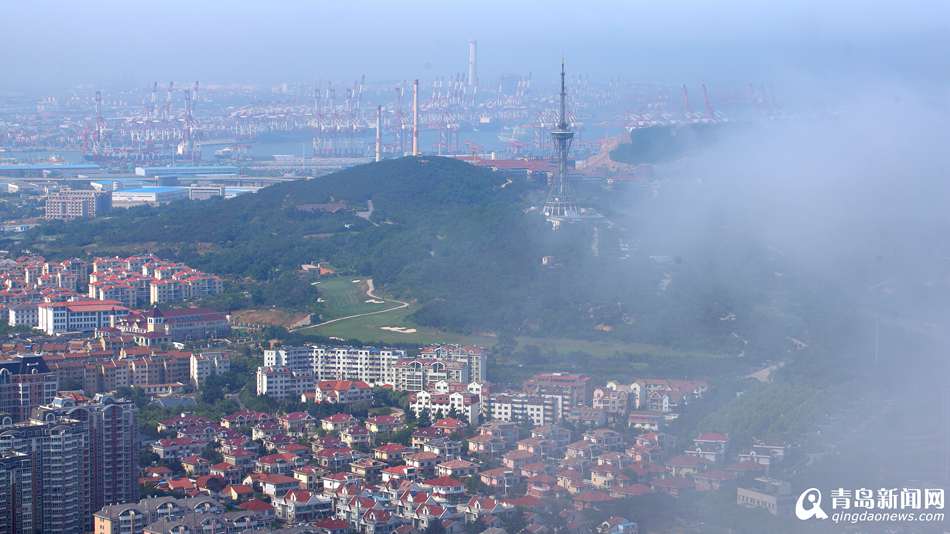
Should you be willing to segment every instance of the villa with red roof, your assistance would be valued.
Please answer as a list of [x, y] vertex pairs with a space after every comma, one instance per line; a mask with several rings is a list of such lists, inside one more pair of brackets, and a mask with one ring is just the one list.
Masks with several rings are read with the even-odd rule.
[[333, 501], [328, 498], [303, 489], [293, 489], [273, 499], [272, 504], [274, 508], [276, 517], [288, 524], [312, 521], [329, 517], [333, 511]]
[[313, 398], [315, 402], [319, 403], [340, 404], [349, 404], [359, 402], [371, 402], [373, 397], [371, 387], [368, 383], [358, 380], [354, 381], [348, 380], [327, 380], [317, 382]]

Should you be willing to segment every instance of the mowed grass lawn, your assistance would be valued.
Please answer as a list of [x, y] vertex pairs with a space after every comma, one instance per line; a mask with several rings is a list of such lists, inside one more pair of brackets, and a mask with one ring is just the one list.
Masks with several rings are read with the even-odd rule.
[[[344, 320], [330, 324], [302, 329], [299, 333], [358, 340], [368, 344], [389, 344], [402, 343], [415, 344], [446, 343], [477, 344], [489, 347], [495, 343], [495, 338], [488, 336], [469, 336], [416, 325], [408, 317], [417, 307], [411, 306], [389, 312]], [[400, 327], [407, 330], [400, 332], [385, 329], [382, 327]]]
[[[351, 318], [325, 325], [301, 329], [299, 333], [346, 339], [355, 339], [368, 344], [394, 344], [399, 343], [414, 344], [449, 343], [474, 344], [491, 347], [498, 339], [491, 335], [466, 335], [418, 325], [411, 320], [410, 316], [418, 307], [411, 303], [408, 307], [377, 314]], [[562, 354], [580, 352], [603, 358], [627, 354], [675, 357], [685, 356], [717, 358], [726, 356], [707, 352], [677, 350], [665, 346], [640, 343], [631, 343], [612, 340], [592, 340], [561, 338], [545, 338], [521, 336], [516, 339], [520, 349], [533, 345], [543, 352], [556, 352]], [[320, 303], [321, 322], [342, 317], [380, 311], [395, 307], [399, 303], [380, 294], [378, 300], [386, 301], [382, 304], [366, 303], [370, 298], [366, 296], [367, 278], [353, 276], [322, 279], [316, 286], [324, 302]], [[391, 330], [399, 327], [402, 331]]]
[[319, 322], [347, 316], [383, 310], [397, 305], [388, 301], [381, 303], [371, 303], [365, 301], [373, 300], [366, 296], [367, 279], [359, 277], [337, 277], [320, 280], [315, 286], [318, 292], [318, 297], [323, 302], [317, 302], [321, 318]]

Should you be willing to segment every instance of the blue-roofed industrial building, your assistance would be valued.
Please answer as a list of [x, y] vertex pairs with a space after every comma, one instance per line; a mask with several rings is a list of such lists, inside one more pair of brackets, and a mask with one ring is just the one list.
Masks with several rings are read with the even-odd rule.
[[154, 206], [168, 203], [176, 200], [189, 199], [189, 191], [187, 187], [169, 186], [150, 186], [148, 187], [143, 187], [115, 190], [112, 194], [112, 204], [114, 208], [125, 208], [146, 205], [150, 205]]
[[25, 177], [40, 176], [46, 173], [54, 175], [74, 175], [80, 173], [93, 173], [98, 172], [102, 169], [99, 165], [92, 163], [15, 163], [11, 164], [0, 164], [0, 176]]
[[239, 172], [239, 168], [234, 166], [167, 166], [163, 167], [136, 167], [135, 174], [139, 176], [153, 177], [172, 176], [208, 176], [237, 175]]

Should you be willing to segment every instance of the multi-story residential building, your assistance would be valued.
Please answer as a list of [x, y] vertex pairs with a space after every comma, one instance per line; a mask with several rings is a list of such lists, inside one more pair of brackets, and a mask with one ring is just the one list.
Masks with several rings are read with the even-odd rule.
[[160, 439], [152, 444], [152, 451], [162, 459], [179, 459], [193, 455], [200, 454], [207, 444], [207, 440], [185, 436], [178, 438], [166, 438]]
[[117, 317], [110, 326], [123, 334], [131, 334], [137, 345], [148, 347], [176, 341], [185, 341], [191, 339], [202, 339], [227, 335], [232, 330], [227, 317], [224, 313], [202, 308], [185, 308], [174, 310], [161, 310], [154, 306], [151, 310], [129, 312], [125, 317]]
[[91, 526], [92, 514], [104, 505], [131, 501], [138, 498], [138, 452], [140, 445], [136, 420], [136, 407], [131, 401], [97, 394], [91, 402], [78, 403], [72, 398], [55, 398], [52, 403], [37, 408], [33, 415], [34, 422], [52, 423], [59, 421], [79, 421], [84, 424], [88, 433], [89, 448], [85, 478], [89, 493], [89, 501], [83, 514]]
[[409, 407], [418, 418], [424, 412], [428, 412], [433, 417], [438, 416], [447, 417], [453, 414], [473, 425], [477, 424], [481, 412], [480, 399], [479, 395], [468, 392], [457, 391], [449, 393], [433, 393], [426, 391], [411, 393], [409, 401]]
[[[704, 395], [708, 388], [708, 383], [703, 381], [648, 378], [646, 379], [637, 379], [628, 386], [632, 397], [631, 404], [635, 410], [639, 410], [665, 413], [676, 412], [682, 406], [687, 404], [692, 400], [700, 398]], [[608, 388], [623, 389], [623, 386], [608, 382]]]
[[222, 351], [209, 351], [196, 354], [192, 354], [190, 360], [190, 375], [191, 383], [199, 388], [205, 381], [210, 375], [220, 375], [228, 372], [230, 368], [230, 354]]
[[93, 263], [93, 270], [88, 276], [88, 294], [93, 299], [117, 299], [130, 307], [134, 307], [179, 301], [191, 298], [198, 298], [221, 293], [223, 289], [223, 282], [219, 277], [198, 271], [180, 263], [164, 261], [154, 256], [147, 255], [124, 258], [97, 258]]
[[702, 458], [710, 462], [721, 463], [727, 454], [729, 446], [729, 435], [715, 432], [706, 432], [698, 435], [693, 441], [693, 448], [685, 450], [685, 455]]
[[609, 414], [617, 416], [627, 415], [630, 407], [630, 391], [622, 388], [612, 388], [608, 387], [595, 389], [593, 393], [592, 407], [596, 409], [603, 410]]
[[362, 380], [372, 385], [395, 384], [393, 373], [393, 367], [397, 360], [406, 356], [405, 351], [394, 349], [378, 349], [374, 347], [362, 347], [358, 348], [346, 347], [329, 348], [320, 346], [312, 346], [313, 370], [316, 378], [320, 380]]
[[25, 303], [15, 305], [8, 308], [8, 325], [15, 327], [19, 326], [34, 327], [38, 326], [39, 318], [38, 303]]
[[111, 209], [111, 193], [93, 190], [76, 190], [65, 188], [60, 191], [47, 195], [45, 217], [49, 220], [69, 220], [83, 218], [93, 218]]
[[18, 423], [0, 431], [0, 451], [13, 451], [27, 456], [33, 469], [30, 488], [23, 487], [22, 499], [33, 507], [22, 514], [32, 516], [33, 532], [61, 532], [78, 533], [85, 532], [91, 527], [89, 508], [91, 504], [89, 477], [89, 458], [90, 444], [88, 426], [83, 422], [72, 418], [48, 422], [28, 422]]
[[469, 373], [469, 380], [481, 383], [485, 382], [486, 378], [487, 360], [487, 353], [483, 347], [475, 346], [466, 346], [449, 344], [426, 346], [420, 352], [420, 357], [430, 359], [454, 361], [462, 362], [468, 367]]
[[69, 332], [89, 332], [109, 326], [116, 317], [123, 317], [129, 313], [129, 309], [117, 301], [76, 301], [43, 303], [38, 306], [38, 328], [49, 335], [57, 335]]
[[590, 405], [592, 400], [592, 393], [591, 378], [586, 375], [569, 373], [556, 372], [552, 373], [541, 373], [533, 376], [525, 382], [524, 389], [526, 393], [538, 395], [556, 395], [562, 397], [565, 411], [569, 411], [570, 406]]
[[184, 284], [176, 280], [166, 279], [161, 280], [154, 280], [150, 281], [149, 289], [150, 293], [150, 303], [155, 304], [173, 302], [184, 300], [186, 294]]
[[180, 341], [227, 336], [230, 332], [230, 325], [226, 314], [206, 308], [188, 308], [169, 309], [162, 312], [164, 318], [163, 322], [169, 338], [173, 341]]
[[750, 508], [763, 508], [773, 515], [781, 515], [790, 514], [795, 498], [791, 495], [790, 484], [786, 481], [765, 477], [759, 477], [737, 488], [737, 496], [736, 501], [738, 505]]
[[312, 347], [306, 346], [286, 346], [276, 349], [264, 351], [264, 367], [286, 367], [294, 371], [301, 371], [305, 372], [314, 371], [313, 354]]
[[128, 280], [118, 280], [114, 281], [98, 281], [89, 283], [88, 293], [90, 297], [96, 300], [110, 300], [117, 301], [123, 305], [129, 307], [134, 307], [140, 305], [136, 297], [136, 291], [134, 285]]
[[288, 367], [280, 366], [276, 367], [257, 367], [257, 395], [271, 397], [276, 399], [299, 398], [306, 392], [311, 391], [314, 385], [314, 377], [310, 372], [302, 371], [295, 371]]
[[55, 396], [58, 386], [57, 375], [49, 370], [43, 358], [38, 355], [17, 355], [10, 359], [0, 361], [0, 426], [28, 420], [33, 409], [43, 404], [51, 402]]
[[[349, 404], [359, 402], [368, 402], [373, 400], [372, 388], [365, 382], [357, 380], [356, 381], [346, 380], [326, 380], [317, 382], [313, 397], [313, 401], [319, 403], [342, 404]], [[305, 403], [307, 396], [304, 394]]]
[[32, 491], [33, 479], [33, 473], [31, 457], [24, 453], [12, 450], [0, 451], [0, 532], [16, 533], [23, 532], [35, 532], [33, 517]]
[[536, 426], [547, 425], [558, 421], [562, 418], [564, 409], [564, 398], [559, 395], [532, 395], [521, 393], [499, 393], [488, 396], [483, 412], [493, 420], [511, 422], [531, 421]]
[[422, 391], [428, 389], [430, 385], [440, 381], [444, 381], [453, 383], [466, 384], [470, 382], [469, 367], [464, 361], [444, 360], [429, 358], [414, 358], [412, 359], [399, 359], [394, 363], [392, 371], [393, 386], [397, 389], [407, 391]]
[[439, 346], [427, 348], [419, 358], [408, 358], [404, 350], [368, 347], [286, 346], [264, 352], [265, 367], [285, 366], [297, 372], [310, 371], [316, 380], [340, 380], [363, 381], [371, 385], [390, 385], [399, 390], [418, 391], [429, 389], [430, 385], [440, 382], [463, 384], [484, 376], [485, 353], [476, 347]]

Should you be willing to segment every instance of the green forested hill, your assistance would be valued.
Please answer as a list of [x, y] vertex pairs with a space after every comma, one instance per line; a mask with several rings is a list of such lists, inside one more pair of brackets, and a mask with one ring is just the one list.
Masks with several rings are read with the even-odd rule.
[[[489, 171], [447, 158], [406, 158], [356, 167], [319, 179], [282, 184], [233, 199], [178, 203], [158, 208], [135, 208], [93, 221], [49, 224], [28, 237], [27, 247], [51, 257], [125, 252], [144, 243], [149, 250], [187, 262], [198, 268], [237, 279], [247, 278], [269, 283], [273, 291], [262, 299], [267, 303], [303, 305], [312, 296], [310, 286], [294, 274], [304, 262], [327, 261], [338, 268], [370, 276], [389, 290], [431, 305], [420, 313], [454, 328], [499, 327], [505, 322], [505, 302], [528, 288], [540, 265], [540, 250], [530, 234], [548, 232], [540, 217], [524, 217], [525, 197], [531, 186], [526, 183], [505, 184], [507, 180]], [[335, 213], [307, 210], [308, 204], [344, 201], [349, 209]], [[365, 211], [371, 199], [374, 210], [368, 220], [357, 216], [356, 210]]]
[[[300, 272], [301, 264], [324, 260], [348, 275], [370, 276], [390, 295], [416, 302], [412, 319], [420, 325], [457, 331], [639, 342], [717, 352], [751, 351], [733, 332], [743, 332], [764, 355], [789, 335], [802, 335], [794, 306], [803, 307], [801, 297], [783, 304], [790, 276], [780, 286], [772, 271], [780, 269], [762, 248], [711, 226], [696, 246], [635, 220], [626, 220], [620, 209], [659, 221], [669, 217], [666, 213], [652, 214], [630, 194], [595, 189], [584, 194], [619, 225], [569, 225], [554, 233], [532, 206], [543, 196], [543, 184], [515, 181], [456, 160], [432, 157], [398, 159], [360, 166], [313, 180], [280, 184], [235, 199], [175, 203], [164, 207], [121, 210], [92, 221], [48, 224], [29, 233], [24, 240], [3, 243], [13, 253], [28, 249], [51, 258], [150, 251], [229, 278], [231, 290], [217, 304], [224, 307], [273, 306], [313, 310], [317, 289]], [[345, 202], [345, 209], [330, 214], [311, 205]], [[541, 256], [553, 256], [553, 267], [542, 266]], [[667, 260], [656, 260], [656, 254], [683, 254]], [[367, 219], [365, 212], [371, 199], [374, 210]], [[637, 243], [636, 248], [620, 246], [620, 242]]]

